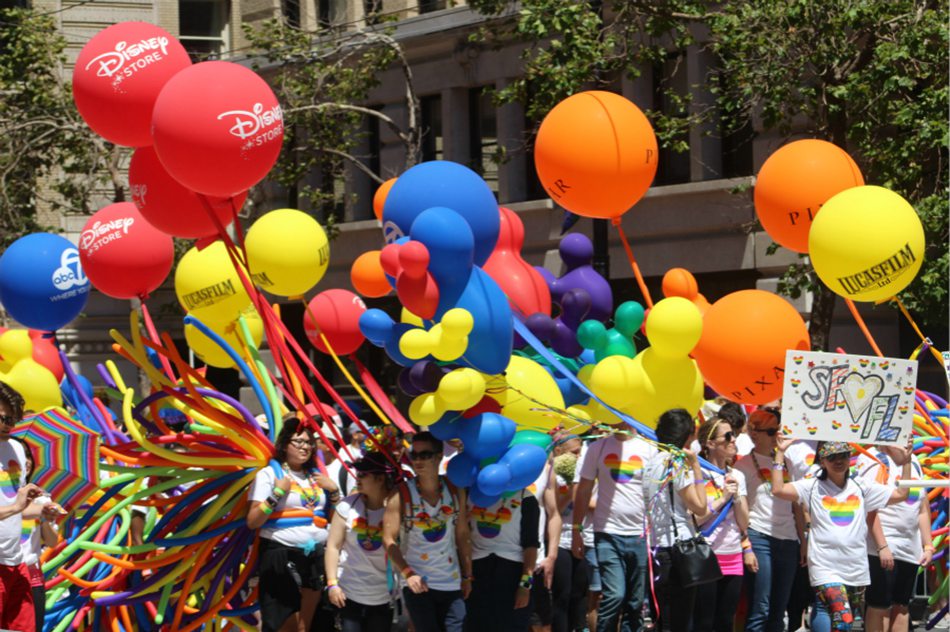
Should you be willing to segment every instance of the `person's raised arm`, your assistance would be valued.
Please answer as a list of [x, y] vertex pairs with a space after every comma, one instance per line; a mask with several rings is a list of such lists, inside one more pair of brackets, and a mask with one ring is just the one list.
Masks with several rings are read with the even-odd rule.
[[771, 469], [771, 478], [772, 496], [792, 502], [797, 502], [799, 498], [796, 488], [791, 483], [786, 483], [784, 479], [785, 463], [785, 451], [794, 441], [780, 433], [777, 438], [777, 444]]
[[705, 480], [697, 458], [696, 454], [689, 450], [684, 450], [687, 464], [690, 470], [686, 475], [692, 475], [693, 479], [693, 483], [682, 488], [678, 492], [687, 509], [698, 519], [702, 519], [710, 513], [709, 508], [705, 500], [706, 496], [705, 491]]
[[[911, 480], [912, 474], [912, 460], [913, 444], [911, 439], [903, 448], [905, 460], [901, 472], [901, 479], [907, 481]], [[910, 491], [908, 487], [896, 486], [892, 492], [887, 502], [888, 505], [896, 504], [907, 499]]]

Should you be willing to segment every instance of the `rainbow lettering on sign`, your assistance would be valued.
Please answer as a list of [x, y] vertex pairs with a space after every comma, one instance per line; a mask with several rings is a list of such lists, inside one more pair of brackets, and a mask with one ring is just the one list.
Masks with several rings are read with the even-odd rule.
[[359, 546], [366, 551], [373, 551], [377, 550], [382, 546], [381, 525], [374, 525], [368, 524], [365, 518], [361, 516], [354, 521], [352, 528], [356, 535]]
[[623, 484], [628, 482], [633, 479], [636, 473], [642, 470], [643, 465], [641, 457], [633, 455], [624, 462], [616, 453], [612, 453], [605, 456], [604, 463], [608, 469], [611, 477], [615, 482]]
[[12, 459], [8, 462], [6, 470], [0, 467], [0, 493], [8, 498], [12, 498], [16, 497], [17, 492], [20, 487], [21, 475], [21, 469], [19, 464], [16, 460]]
[[833, 497], [825, 495], [822, 499], [822, 505], [828, 511], [833, 523], [837, 526], [849, 526], [853, 521], [860, 505], [860, 501], [858, 497], [852, 494], [845, 500], [840, 502]]
[[512, 516], [511, 512], [508, 508], [503, 506], [499, 509], [497, 513], [493, 513], [484, 508], [474, 507], [472, 513], [476, 520], [476, 526], [479, 534], [483, 537], [489, 539], [497, 537], [504, 525], [510, 521]]

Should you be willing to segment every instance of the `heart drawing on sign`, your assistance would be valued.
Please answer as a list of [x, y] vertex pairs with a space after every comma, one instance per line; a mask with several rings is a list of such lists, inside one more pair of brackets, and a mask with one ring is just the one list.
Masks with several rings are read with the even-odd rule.
[[876, 375], [863, 376], [857, 373], [851, 373], [845, 378], [841, 389], [848, 408], [854, 421], [859, 421], [874, 399], [884, 388], [883, 380]]

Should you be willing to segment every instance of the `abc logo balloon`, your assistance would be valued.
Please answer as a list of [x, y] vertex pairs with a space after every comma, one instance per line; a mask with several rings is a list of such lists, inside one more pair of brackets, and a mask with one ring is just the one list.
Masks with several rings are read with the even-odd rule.
[[279, 296], [292, 296], [301, 295], [318, 283], [325, 273], [329, 264], [330, 250], [326, 233], [314, 218], [298, 210], [290, 209], [280, 209], [269, 212], [255, 222], [246, 236], [245, 246], [252, 277], [256, 284], [266, 291]]
[[620, 95], [601, 91], [589, 91], [576, 94], [562, 101], [549, 112], [539, 128], [534, 151], [535, 166], [542, 185], [555, 202], [576, 214], [595, 218], [618, 218], [633, 206], [646, 192], [653, 180], [657, 169], [657, 140], [648, 119], [638, 107]]
[[223, 229], [230, 224], [234, 213], [241, 209], [247, 195], [245, 191], [230, 199], [206, 197], [202, 200], [198, 194], [184, 187], [165, 170], [152, 147], [143, 147], [134, 151], [129, 168], [129, 179], [132, 201], [147, 221], [159, 230], [174, 237], [185, 239], [194, 239], [217, 235], [218, 228], [209, 211]]
[[251, 300], [222, 242], [218, 241], [201, 250], [193, 248], [186, 253], [179, 263], [175, 275], [175, 288], [176, 294], [183, 309], [206, 323], [233, 321], [241, 311], [251, 304]]
[[809, 237], [809, 250], [816, 273], [829, 288], [840, 296], [859, 301], [878, 301], [894, 296], [914, 280], [923, 262], [925, 239], [922, 224], [913, 207], [898, 194], [884, 188], [875, 186], [861, 186], [844, 191], [830, 199], [814, 222]]
[[37, 233], [22, 237], [9, 246], [0, 258], [0, 302], [16, 321], [28, 327], [45, 331], [53, 331], [69, 323], [78, 316], [86, 304], [91, 285], [82, 268], [78, 249], [70, 242], [61, 236], [48, 233]]
[[152, 145], [150, 129], [153, 106], [162, 88], [175, 74], [191, 65], [191, 60], [182, 45], [171, 34], [159, 27], [145, 22], [123, 22], [106, 28], [93, 37], [82, 49], [73, 68], [73, 95], [76, 106], [84, 120], [96, 133], [116, 144], [135, 147]]
[[93, 215], [86, 223], [80, 235], [79, 243], [80, 261], [92, 284], [106, 295], [120, 299], [143, 297], [158, 288], [167, 277], [173, 264], [174, 249], [171, 237], [159, 231], [143, 219], [135, 205], [127, 201], [105, 207]]
[[176, 74], [163, 88], [155, 104], [152, 121], [155, 150], [168, 173], [188, 189], [207, 195], [228, 198], [245, 191], [265, 177], [278, 158], [283, 138], [283, 115], [273, 91], [263, 79], [251, 70], [237, 64], [219, 61], [198, 63]]
[[775, 241], [788, 249], [803, 253], [808, 251], [808, 236], [813, 220], [827, 200], [841, 191], [864, 184], [863, 178], [856, 164], [846, 152], [834, 144], [822, 140], [808, 139], [792, 142], [782, 147], [769, 156], [758, 173], [754, 193], [755, 209], [762, 226]]

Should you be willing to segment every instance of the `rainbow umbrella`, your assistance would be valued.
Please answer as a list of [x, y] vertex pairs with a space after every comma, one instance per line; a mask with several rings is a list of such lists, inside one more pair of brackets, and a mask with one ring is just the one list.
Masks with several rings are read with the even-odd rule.
[[13, 435], [21, 437], [32, 449], [35, 466], [32, 482], [51, 494], [53, 499], [68, 510], [76, 508], [99, 487], [99, 436], [62, 408], [51, 408], [43, 412], [27, 417], [14, 430]]

